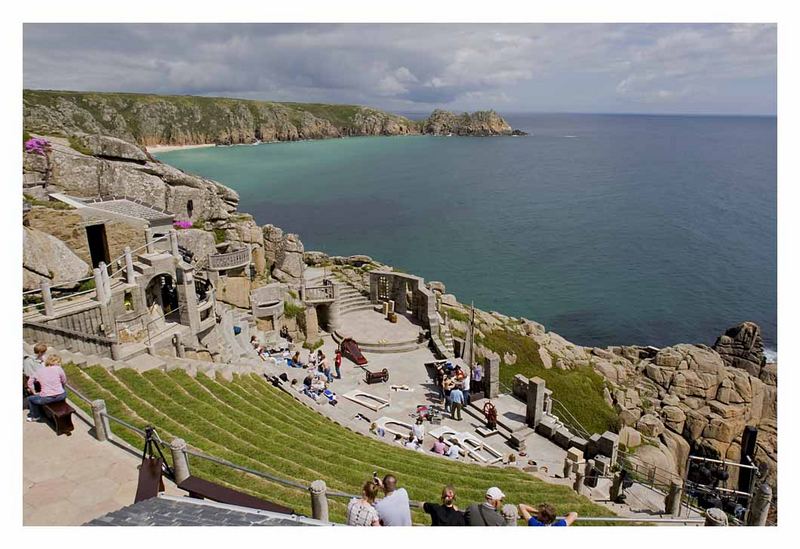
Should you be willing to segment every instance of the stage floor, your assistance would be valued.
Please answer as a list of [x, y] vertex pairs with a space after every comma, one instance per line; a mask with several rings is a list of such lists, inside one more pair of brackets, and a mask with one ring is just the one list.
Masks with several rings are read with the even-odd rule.
[[397, 315], [397, 323], [391, 323], [380, 313], [370, 310], [360, 310], [341, 316], [341, 328], [338, 332], [347, 337], [351, 337], [357, 342], [379, 344], [389, 344], [416, 341], [419, 334], [423, 329], [421, 325], [409, 315]]

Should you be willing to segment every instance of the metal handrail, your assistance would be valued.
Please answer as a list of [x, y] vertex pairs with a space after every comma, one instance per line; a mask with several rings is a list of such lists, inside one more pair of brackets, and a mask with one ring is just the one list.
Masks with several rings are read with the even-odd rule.
[[68, 383], [63, 384], [67, 389], [81, 400], [85, 401], [85, 402], [89, 403], [93, 402], [90, 399], [81, 393], [76, 389]]
[[211, 456], [198, 452], [187, 449], [183, 450], [185, 454], [203, 459], [222, 465], [258, 476], [286, 486], [302, 489], [307, 491], [309, 487], [300, 483], [268, 474], [261, 471], [238, 465], [223, 459]]
[[574, 416], [563, 403], [556, 399], [551, 396], [552, 404], [558, 405], [565, 413], [567, 415], [573, 429], [579, 432], [580, 434], [588, 439], [592, 436], [589, 432]]
[[122, 420], [104, 412], [101, 412], [100, 415], [111, 421], [113, 421], [139, 434], [144, 437], [147, 435], [145, 431], [134, 426]]

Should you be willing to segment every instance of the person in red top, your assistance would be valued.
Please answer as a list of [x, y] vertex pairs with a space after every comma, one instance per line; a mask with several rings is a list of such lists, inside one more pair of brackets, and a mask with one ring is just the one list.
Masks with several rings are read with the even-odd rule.
[[[65, 386], [67, 379], [65, 374], [61, 366], [61, 359], [56, 355], [51, 355], [46, 359], [45, 367], [37, 370], [28, 380], [28, 388], [32, 394], [28, 398], [28, 404], [29, 414], [26, 419], [29, 422], [42, 420], [42, 405], [65, 400], [66, 398], [66, 390]], [[35, 386], [36, 381], [40, 386], [40, 390], [36, 393]]]
[[341, 375], [340, 370], [342, 359], [342, 355], [341, 350], [337, 348], [335, 354], [334, 364], [335, 368], [336, 376], [337, 379], [341, 379]]

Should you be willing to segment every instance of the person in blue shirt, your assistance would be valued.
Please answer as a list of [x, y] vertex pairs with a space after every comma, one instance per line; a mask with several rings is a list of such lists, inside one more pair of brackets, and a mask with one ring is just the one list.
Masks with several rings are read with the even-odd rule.
[[555, 509], [551, 504], [543, 503], [536, 507], [525, 504], [519, 504], [518, 506], [521, 516], [526, 522], [528, 526], [569, 526], [576, 520], [578, 516], [576, 512], [571, 512], [567, 514], [565, 518], [556, 520], [556, 514]]
[[461, 421], [462, 417], [461, 411], [463, 407], [464, 403], [464, 395], [460, 388], [459, 389], [457, 385], [450, 393], [451, 408], [451, 418], [457, 421]]

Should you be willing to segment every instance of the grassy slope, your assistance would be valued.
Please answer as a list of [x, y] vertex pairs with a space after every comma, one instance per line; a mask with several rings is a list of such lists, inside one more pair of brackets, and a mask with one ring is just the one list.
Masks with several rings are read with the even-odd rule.
[[588, 431], [601, 433], [607, 430], [616, 430], [617, 422], [617, 414], [603, 399], [604, 380], [590, 367], [580, 367], [565, 371], [555, 368], [545, 369], [538, 354], [539, 345], [529, 337], [503, 330], [495, 330], [485, 335], [481, 343], [502, 356], [504, 352], [509, 351], [517, 355], [517, 362], [513, 365], [501, 364], [500, 374], [501, 382], [511, 388], [513, 377], [517, 374], [522, 374], [528, 377], [538, 376], [545, 380], [547, 387], [553, 391], [554, 398], [560, 401]]
[[[453, 483], [457, 488], [461, 506], [480, 500], [485, 489], [492, 485], [499, 485], [512, 503], [550, 501], [562, 512], [574, 509], [587, 516], [610, 515], [609, 511], [578, 496], [570, 488], [548, 484], [522, 472], [449, 461], [391, 446], [347, 430], [301, 404], [256, 376], [241, 376], [230, 382], [199, 375], [195, 380], [180, 370], [167, 373], [154, 370], [141, 375], [129, 369], [111, 373], [99, 366], [82, 370], [68, 364], [66, 369], [70, 382], [88, 397], [105, 399], [109, 413], [142, 428], [148, 424], [154, 425], [163, 439], [184, 438], [191, 447], [238, 464], [308, 484], [318, 478], [324, 479], [330, 488], [356, 494], [362, 482], [371, 477], [372, 472], [396, 474], [413, 499], [436, 501], [444, 483]], [[311, 514], [307, 493], [191, 457], [190, 466], [192, 473], [292, 507], [302, 513]], [[344, 521], [347, 499], [331, 498], [331, 514], [334, 521]], [[126, 429], [112, 424], [114, 433], [138, 448], [142, 446], [141, 438]], [[416, 510], [412, 516], [416, 523], [429, 524], [428, 516]], [[75, 399], [77, 405], [88, 411], [88, 405]]]

